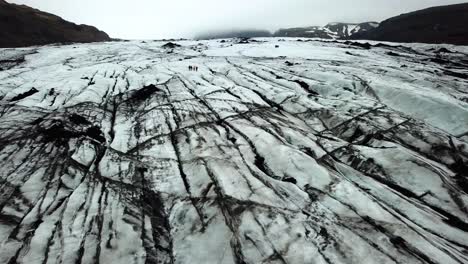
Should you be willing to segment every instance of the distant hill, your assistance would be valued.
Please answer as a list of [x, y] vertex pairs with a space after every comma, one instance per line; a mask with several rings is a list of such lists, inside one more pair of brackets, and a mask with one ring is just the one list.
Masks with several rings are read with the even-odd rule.
[[375, 28], [379, 26], [379, 23], [375, 22], [365, 22], [363, 23], [356, 24], [350, 23], [331, 23], [327, 24], [324, 28], [331, 32], [333, 32], [337, 38], [342, 39], [349, 39], [352, 35], [362, 33]]
[[384, 41], [403, 42], [441, 43], [464, 45], [468, 45], [468, 3], [454, 5], [434, 7], [418, 11], [397, 16], [384, 21], [375, 29], [353, 35], [352, 38], [357, 39], [364, 39]]
[[0, 0], [0, 47], [18, 47], [56, 43], [85, 42], [107, 41], [110, 40], [109, 36], [104, 32], [92, 26], [84, 25], [79, 25], [66, 21], [59, 17], [24, 5], [17, 5], [8, 3], [4, 0]]
[[204, 40], [211, 39], [232, 38], [244, 38], [265, 37], [271, 37], [272, 33], [266, 30], [233, 30], [229, 31], [220, 31], [206, 32], [198, 34], [195, 38], [195, 39]]
[[367, 22], [358, 24], [352, 23], [330, 23], [323, 27], [319, 26], [304, 27], [292, 28], [281, 29], [275, 32], [274, 35], [276, 37], [300, 37], [313, 38], [336, 39], [349, 39], [352, 35], [370, 30], [376, 28], [379, 24], [376, 22]]
[[289, 28], [281, 29], [275, 32], [274, 35], [276, 37], [296, 37], [317, 38], [331, 39], [335, 37], [334, 36], [333, 32], [331, 32], [322, 27], [316, 26], [311, 26], [309, 27], [303, 27]]

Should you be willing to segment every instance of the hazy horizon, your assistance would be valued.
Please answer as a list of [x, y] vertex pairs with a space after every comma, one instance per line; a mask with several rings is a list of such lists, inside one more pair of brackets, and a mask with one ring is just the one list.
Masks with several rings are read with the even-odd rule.
[[256, 0], [255, 5], [245, 0], [232, 1], [206, 0], [193, 1], [185, 0], [173, 1], [151, 0], [140, 0], [136, 3], [123, 0], [102, 0], [98, 1], [88, 0], [77, 1], [63, 0], [7, 0], [7, 2], [18, 4], [24, 4], [59, 16], [66, 20], [79, 24], [85, 24], [92, 25], [104, 31], [114, 38], [135, 39], [182, 38], [191, 38], [198, 34], [211, 31], [226, 31], [248, 29], [268, 30], [272, 32], [281, 28], [311, 26], [322, 26], [331, 22], [338, 22], [357, 23], [371, 21], [378, 22], [397, 15], [433, 6], [463, 3], [467, 1], [445, 0], [359, 0], [355, 1], [343, 0]]

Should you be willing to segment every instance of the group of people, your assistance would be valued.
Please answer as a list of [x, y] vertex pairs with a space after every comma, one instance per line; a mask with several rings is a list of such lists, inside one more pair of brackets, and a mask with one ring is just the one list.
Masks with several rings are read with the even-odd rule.
[[189, 66], [189, 71], [198, 71], [198, 66]]

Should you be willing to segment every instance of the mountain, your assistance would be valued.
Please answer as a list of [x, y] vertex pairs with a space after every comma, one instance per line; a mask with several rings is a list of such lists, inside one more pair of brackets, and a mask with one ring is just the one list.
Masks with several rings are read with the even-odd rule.
[[379, 25], [377, 22], [366, 22], [357, 24], [349, 23], [330, 23], [323, 27], [319, 26], [301, 27], [280, 29], [273, 34], [266, 30], [235, 30], [229, 31], [207, 32], [202, 33], [196, 36], [195, 39], [204, 40], [210, 39], [233, 38], [274, 37], [301, 37], [312, 38], [335, 39], [349, 39], [354, 34], [361, 33], [371, 29], [373, 29]]
[[335, 34], [327, 29], [323, 27], [317, 26], [312, 26], [310, 27], [301, 27], [291, 28], [281, 29], [275, 32], [274, 35], [276, 37], [297, 37], [318, 38], [331, 39], [335, 37]]
[[291, 28], [281, 29], [275, 32], [274, 37], [300, 37], [313, 38], [336, 39], [349, 39], [352, 35], [370, 30], [376, 28], [379, 24], [376, 22], [366, 22], [364, 23], [355, 24], [353, 23], [330, 23], [323, 27], [317, 26], [305, 27]]
[[109, 36], [104, 32], [92, 26], [84, 25], [79, 25], [66, 21], [59, 17], [24, 5], [19, 5], [7, 3], [6, 1], [0, 0], [0, 47], [18, 47], [36, 45], [41, 45], [55, 43], [88, 42], [106, 41], [110, 40]]
[[363, 23], [356, 24], [346, 23], [330, 23], [323, 27], [332, 32], [334, 32], [339, 39], [349, 39], [352, 35], [368, 31], [369, 30], [373, 29], [379, 26], [379, 23], [375, 22], [367, 22]]
[[464, 45], [468, 45], [468, 3], [461, 4], [435, 7], [400, 15], [389, 19], [382, 22], [379, 27], [369, 31], [356, 34], [351, 38], [360, 39], [364, 39], [384, 41], [403, 42], [441, 43]]
[[266, 30], [257, 30], [253, 29], [255, 30], [241, 30], [221, 31], [217, 31], [205, 32], [198, 34], [195, 38], [195, 39], [202, 40], [214, 39], [231, 38], [244, 38], [265, 37], [270, 37], [272, 36], [271, 32], [270, 32]]

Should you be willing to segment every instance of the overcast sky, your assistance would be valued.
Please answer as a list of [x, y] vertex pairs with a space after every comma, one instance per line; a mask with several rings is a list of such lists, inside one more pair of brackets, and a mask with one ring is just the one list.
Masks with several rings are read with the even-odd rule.
[[106, 32], [112, 37], [134, 39], [143, 39], [191, 37], [200, 32], [209, 30], [254, 29], [265, 29], [273, 31], [279, 28], [300, 26], [323, 25], [329, 22], [353, 22], [380, 21], [396, 15], [432, 6], [467, 2], [452, 0], [131, 0], [8, 0], [6, 2], [24, 4], [58, 15], [67, 20], [80, 24], [91, 24]]

